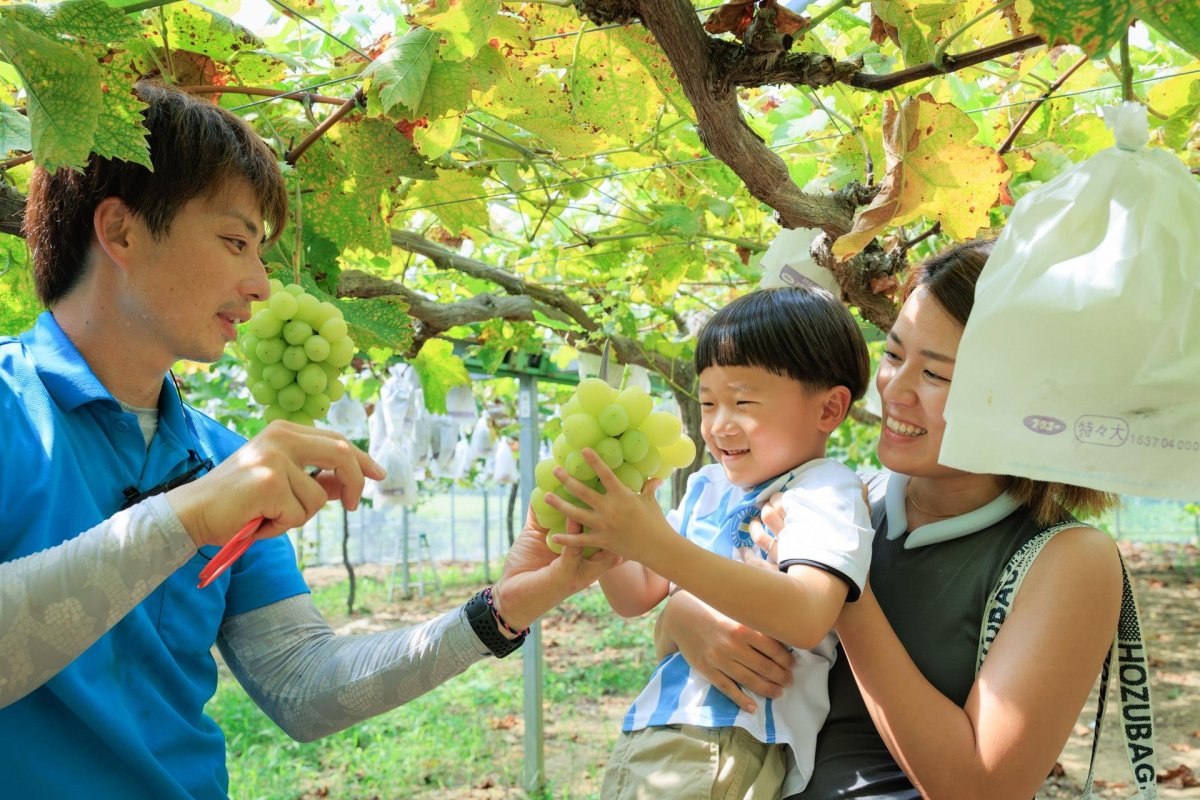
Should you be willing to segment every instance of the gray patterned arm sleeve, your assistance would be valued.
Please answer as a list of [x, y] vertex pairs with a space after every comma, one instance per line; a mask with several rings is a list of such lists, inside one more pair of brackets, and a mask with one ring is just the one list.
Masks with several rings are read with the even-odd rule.
[[293, 739], [309, 742], [411, 701], [457, 675], [489, 653], [470, 627], [462, 607], [427, 622], [398, 630], [365, 635], [335, 635], [306, 593], [230, 618], [223, 624], [217, 643], [227, 664], [257, 705]]
[[47, 682], [110, 629], [196, 552], [196, 547], [163, 496], [156, 496], [117, 514], [106, 521], [57, 546], [0, 565], [0, 709], [16, 701]]

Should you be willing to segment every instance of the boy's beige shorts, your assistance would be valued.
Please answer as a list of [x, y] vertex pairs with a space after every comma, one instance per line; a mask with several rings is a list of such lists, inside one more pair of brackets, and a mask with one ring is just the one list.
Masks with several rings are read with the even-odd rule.
[[734, 727], [713, 729], [684, 725], [648, 728], [620, 735], [605, 772], [601, 795], [604, 800], [778, 800], [786, 774], [788, 745], [764, 744], [742, 729]]

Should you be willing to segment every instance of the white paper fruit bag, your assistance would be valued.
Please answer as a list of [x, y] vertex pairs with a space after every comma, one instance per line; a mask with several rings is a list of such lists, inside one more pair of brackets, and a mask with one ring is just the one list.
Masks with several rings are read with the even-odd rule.
[[939, 460], [944, 464], [975, 472], [1006, 474], [1138, 495], [1184, 500], [1200, 499], [1200, 186], [1181, 161], [1169, 151], [1147, 148], [1146, 110], [1139, 104], [1104, 109], [1118, 143], [1020, 198], [977, 284], [975, 304], [960, 346], [946, 410], [947, 426]]

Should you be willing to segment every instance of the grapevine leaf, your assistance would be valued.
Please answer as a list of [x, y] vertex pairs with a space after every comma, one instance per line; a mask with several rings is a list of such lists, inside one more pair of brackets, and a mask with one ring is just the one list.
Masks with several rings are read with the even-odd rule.
[[3, 235], [0, 239], [0, 335], [14, 335], [32, 326], [37, 316], [42, 310], [42, 306], [35, 293], [32, 275], [28, 262], [28, 249], [19, 237]]
[[143, 123], [142, 111], [147, 107], [134, 93], [127, 75], [105, 63], [101, 68], [103, 85], [103, 104], [98, 123], [93, 149], [97, 154], [110, 159], [121, 159], [143, 165], [149, 169], [153, 169], [146, 137], [148, 132]]
[[437, 42], [437, 35], [428, 28], [414, 27], [371, 64], [363, 73], [379, 86], [379, 96], [385, 111], [389, 112], [394, 106], [400, 105], [414, 115], [424, 93], [432, 69]]
[[342, 310], [357, 348], [362, 351], [372, 346], [386, 348], [399, 352], [406, 352], [411, 345], [413, 334], [413, 322], [407, 311], [407, 306], [395, 296], [369, 299], [340, 299], [335, 302]]
[[409, 194], [411, 205], [424, 207], [436, 214], [450, 234], [457, 236], [464, 234], [470, 226], [487, 228], [489, 217], [486, 201], [480, 197], [485, 194], [481, 178], [468, 173], [454, 170], [438, 170], [438, 179], [421, 183]]
[[467, 62], [434, 60], [420, 98], [415, 102], [413, 118], [435, 119], [465, 109], [469, 103], [473, 77], [471, 68]]
[[694, 120], [695, 116], [694, 110], [688, 101], [666, 55], [650, 33], [639, 27], [627, 26], [609, 32], [608, 36], [617, 42], [637, 59], [645, 70], [654, 81], [662, 95], [680, 115], [690, 120]]
[[1002, 159], [991, 149], [970, 144], [978, 129], [966, 114], [952, 105], [937, 103], [928, 93], [904, 100], [898, 111], [889, 99], [882, 112], [887, 173], [876, 198], [858, 214], [851, 232], [839, 238], [833, 247], [834, 254], [844, 259], [857, 253], [887, 226], [901, 225], [920, 216], [939, 219], [946, 233], [956, 239], [970, 238], [989, 221], [988, 211], [997, 201], [1009, 174]]
[[1034, 8], [1030, 21], [1035, 31], [1043, 35], [1051, 45], [1064, 42], [1076, 45], [1089, 54], [1103, 54], [1121, 37], [1130, 24], [1133, 10], [1128, 0], [1034, 0]]
[[446, 397], [450, 389], [457, 386], [470, 384], [470, 377], [463, 360], [454, 354], [452, 343], [438, 339], [429, 339], [424, 342], [420, 351], [411, 362], [415, 369], [420, 380], [428, 410], [436, 414], [446, 414]]
[[604, 36], [581, 37], [569, 75], [571, 95], [577, 113], [582, 119], [604, 120], [605, 129], [632, 145], [645, 138], [647, 130], [652, 130], [664, 105], [664, 98], [657, 90], [657, 85], [640, 60], [633, 58], [616, 37]]
[[254, 50], [263, 47], [263, 42], [255, 35], [226, 16], [191, 3], [170, 5], [168, 15], [168, 30], [172, 47], [205, 56], [218, 61], [226, 61], [243, 50]]
[[136, 37], [139, 32], [139, 27], [133, 17], [120, 9], [111, 7], [102, 0], [68, 0], [64, 2], [42, 7], [31, 5], [8, 6], [4, 14], [35, 32], [53, 39], [67, 39], [83, 45], [104, 45]]
[[447, 61], [459, 61], [474, 58], [488, 42], [491, 25], [500, 8], [500, 0], [435, 0], [426, 9], [414, 15], [415, 22], [436, 32], [440, 37], [439, 56]]
[[37, 164], [52, 171], [60, 167], [82, 168], [91, 150], [102, 106], [99, 66], [94, 61], [79, 53], [78, 48], [53, 41], [6, 17], [0, 17], [0, 53], [19, 73], [28, 95], [28, 110], [31, 127], [32, 150]]
[[346, 164], [361, 190], [378, 192], [394, 188], [402, 177], [432, 179], [437, 177], [437, 172], [414, 148], [412, 142], [398, 130], [394, 122], [380, 118], [359, 117], [342, 123], [338, 132], [343, 144]]
[[1200, 5], [1194, 2], [1181, 2], [1177, 0], [1133, 0], [1134, 15], [1195, 56], [1200, 56]]
[[27, 152], [31, 149], [31, 131], [30, 122], [27, 117], [19, 113], [6, 104], [0, 103], [0, 157], [16, 151]]

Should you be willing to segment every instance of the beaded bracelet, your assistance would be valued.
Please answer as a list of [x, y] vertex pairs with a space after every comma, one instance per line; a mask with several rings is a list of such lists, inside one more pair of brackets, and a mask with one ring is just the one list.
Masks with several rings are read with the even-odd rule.
[[516, 631], [509, 626], [498, 611], [494, 603], [492, 587], [488, 586], [483, 591], [485, 602], [491, 610], [499, 626], [510, 636], [514, 638], [520, 638], [526, 636], [529, 632], [529, 627], [521, 631]]

